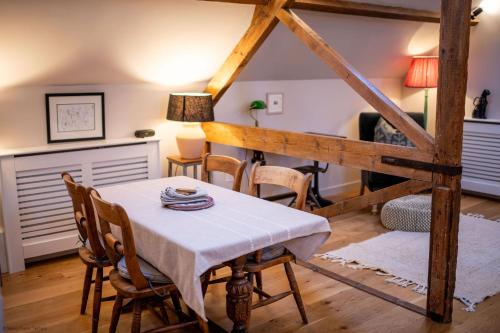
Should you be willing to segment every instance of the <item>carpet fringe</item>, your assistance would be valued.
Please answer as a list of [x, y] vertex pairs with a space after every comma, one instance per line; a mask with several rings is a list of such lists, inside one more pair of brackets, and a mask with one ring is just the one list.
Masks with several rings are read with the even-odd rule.
[[[350, 260], [340, 257], [331, 255], [327, 253], [322, 254], [316, 254], [315, 257], [335, 263], [339, 263], [343, 266], [356, 270], [368, 269], [371, 270], [376, 271], [376, 274], [382, 276], [391, 276], [384, 281], [387, 283], [393, 284], [404, 288], [413, 287], [411, 290], [416, 293], [426, 295], [428, 290], [427, 286], [416, 283], [408, 279], [402, 278], [389, 273], [383, 271], [376, 267], [362, 264], [359, 263], [354, 260]], [[466, 306], [462, 309], [467, 312], [475, 312], [476, 308], [476, 304], [465, 298], [456, 298], [459, 300]]]
[[[485, 219], [485, 216], [483, 214], [475, 213], [468, 213], [465, 215], [472, 217]], [[488, 220], [491, 221], [500, 223], [500, 219], [495, 219], [497, 220]]]

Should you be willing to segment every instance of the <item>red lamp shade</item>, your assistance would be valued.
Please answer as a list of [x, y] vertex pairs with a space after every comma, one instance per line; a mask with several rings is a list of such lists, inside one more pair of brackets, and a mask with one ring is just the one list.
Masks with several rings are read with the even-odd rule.
[[404, 84], [405, 87], [418, 88], [433, 88], [437, 87], [438, 81], [438, 57], [414, 57], [413, 59]]

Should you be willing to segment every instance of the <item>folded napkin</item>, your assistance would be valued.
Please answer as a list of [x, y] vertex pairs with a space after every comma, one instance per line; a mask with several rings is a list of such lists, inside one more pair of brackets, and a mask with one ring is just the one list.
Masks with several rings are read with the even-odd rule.
[[178, 193], [174, 187], [168, 187], [163, 191], [161, 193], [160, 199], [162, 204], [168, 208], [182, 210], [193, 210], [207, 208], [213, 206], [214, 202], [213, 200], [204, 189], [197, 187], [195, 188], [196, 192], [191, 194]]

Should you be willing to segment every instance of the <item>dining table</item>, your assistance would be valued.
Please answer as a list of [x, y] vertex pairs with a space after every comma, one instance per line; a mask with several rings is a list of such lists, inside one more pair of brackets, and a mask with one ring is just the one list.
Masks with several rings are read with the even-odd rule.
[[[234, 323], [232, 332], [246, 332], [249, 324], [253, 287], [247, 278], [244, 271], [247, 255], [269, 246], [281, 243], [297, 258], [303, 260], [309, 259], [329, 237], [332, 229], [324, 217], [297, 210], [275, 202], [271, 202], [215, 185], [184, 176], [140, 181], [97, 188], [103, 199], [121, 205], [126, 211], [130, 220], [138, 255], [171, 279], [179, 290], [186, 305], [206, 321], [206, 318], [202, 288], [202, 278], [212, 267], [226, 263], [231, 269], [231, 276], [226, 286], [226, 311], [229, 318]], [[203, 188], [214, 200], [214, 205], [210, 208], [194, 211], [183, 211], [170, 209], [163, 206], [160, 200], [160, 193], [168, 187], [177, 188]], [[119, 229], [112, 232], [120, 239]]]

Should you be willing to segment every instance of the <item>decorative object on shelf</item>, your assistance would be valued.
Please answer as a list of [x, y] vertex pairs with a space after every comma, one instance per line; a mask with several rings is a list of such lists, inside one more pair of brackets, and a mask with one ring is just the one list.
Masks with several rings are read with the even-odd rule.
[[415, 56], [413, 59], [404, 84], [405, 87], [416, 88], [425, 88], [424, 115], [424, 128], [427, 128], [428, 110], [428, 88], [436, 88], [438, 83], [438, 68], [439, 60], [437, 56]]
[[251, 102], [249, 109], [249, 113], [250, 117], [254, 120], [255, 124], [255, 127], [259, 127], [259, 124], [257, 116], [257, 111], [259, 110], [263, 110], [267, 108], [267, 106], [265, 102], [261, 100], [255, 100]]
[[105, 139], [105, 119], [104, 96], [104, 92], [98, 92], [94, 93], [54, 93], [45, 95], [46, 105], [47, 141], [50, 143]]
[[486, 89], [484, 89], [480, 97], [475, 97], [473, 103], [475, 107], [472, 114], [472, 117], [478, 119], [487, 119], [486, 113], [487, 109], [488, 102], [487, 97], [491, 94], [490, 90]]
[[201, 127], [199, 122], [208, 122], [214, 120], [214, 115], [212, 99], [212, 95], [207, 93], [174, 93], [170, 95], [166, 120], [178, 121], [183, 122], [181, 129], [177, 134], [176, 139], [181, 158], [186, 159], [200, 159], [204, 146], [206, 140], [206, 136]]
[[481, 7], [477, 7], [473, 9], [471, 13], [471, 20], [475, 20], [482, 12], [483, 14], [483, 9]]
[[152, 129], [145, 129], [143, 130], [138, 130], [134, 132], [135, 137], [140, 138], [151, 137], [155, 135], [155, 131]]

